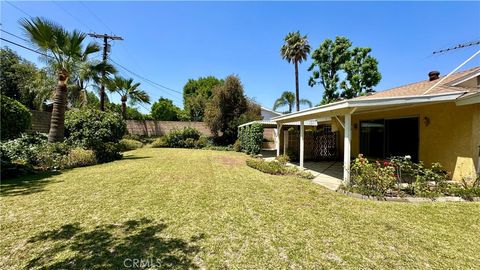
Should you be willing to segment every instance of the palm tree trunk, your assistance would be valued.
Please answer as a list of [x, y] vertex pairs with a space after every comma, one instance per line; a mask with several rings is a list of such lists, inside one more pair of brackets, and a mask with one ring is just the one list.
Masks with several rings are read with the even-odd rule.
[[299, 99], [300, 101], [299, 94], [299, 88], [298, 71], [298, 63], [299, 62], [295, 61], [295, 72], [296, 94], [296, 108], [298, 112], [300, 109], [300, 104]]
[[68, 74], [66, 70], [59, 70], [58, 73], [58, 81], [53, 102], [53, 109], [51, 118], [50, 127], [48, 138], [48, 142], [59, 142], [63, 141], [64, 137], [64, 132], [65, 128], [64, 124], [66, 103], [67, 97], [67, 83]]
[[289, 103], [289, 109], [288, 113], [291, 113], [292, 111], [292, 103]]
[[126, 119], [126, 104], [127, 98], [126, 96], [122, 96], [121, 100], [122, 104], [122, 116], [125, 121]]

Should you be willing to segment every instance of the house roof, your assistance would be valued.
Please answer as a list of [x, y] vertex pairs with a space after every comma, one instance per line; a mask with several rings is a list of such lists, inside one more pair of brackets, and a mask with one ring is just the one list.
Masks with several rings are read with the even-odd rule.
[[[270, 120], [256, 120], [258, 121], [253, 121], [237, 126], [240, 127], [247, 126], [252, 124], [255, 123], [259, 123], [267, 127], [276, 127], [277, 125], [278, 124], [274, 121]], [[305, 121], [304, 124], [306, 126], [316, 126], [318, 125], [317, 121], [313, 120], [308, 120], [310, 121]], [[282, 125], [295, 126], [299, 126], [300, 124], [300, 122], [292, 122], [290, 123], [286, 123]]]
[[263, 110], [279, 116], [283, 114], [282, 113], [274, 111], [274, 110], [266, 108], [266, 107], [261, 106], [261, 110]]
[[272, 118], [276, 123], [281, 123], [314, 119], [321, 117], [334, 117], [338, 115], [349, 114], [361, 112], [373, 111], [379, 109], [397, 108], [403, 106], [439, 102], [457, 102], [457, 105], [465, 105], [479, 102], [479, 95], [480, 89], [477, 87], [462, 87], [460, 84], [466, 80], [480, 76], [480, 67], [476, 67], [471, 69], [455, 73], [449, 76], [437, 86], [431, 89], [442, 77], [433, 81], [424, 81], [403, 86], [376, 93], [372, 95], [343, 100], [304, 110]]
[[[371, 95], [358, 97], [353, 99], [370, 99], [374, 98], [395, 97], [425, 95], [424, 93], [437, 83], [443, 76], [438, 79], [431, 81], [427, 80], [409, 84], [398, 87], [392, 88], [384, 91], [376, 92]], [[480, 75], [480, 67], [475, 67], [467, 70], [454, 73], [448, 77], [439, 85], [429, 91], [428, 94], [456, 93], [474, 92], [478, 92], [480, 89], [461, 87], [457, 86], [456, 84], [461, 82], [465, 79], [471, 78], [473, 74], [474, 75]]]

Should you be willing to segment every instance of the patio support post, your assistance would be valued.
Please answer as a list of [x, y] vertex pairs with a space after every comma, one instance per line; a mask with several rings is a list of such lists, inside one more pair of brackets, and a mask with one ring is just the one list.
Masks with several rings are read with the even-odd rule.
[[304, 168], [304, 121], [300, 121], [300, 158], [299, 156], [300, 162], [300, 167], [303, 168]]
[[344, 164], [343, 179], [345, 184], [348, 185], [350, 181], [350, 170], [351, 148], [351, 113], [347, 113], [349, 114], [345, 114], [344, 129]]
[[276, 156], [279, 156], [280, 154], [280, 136], [282, 128], [282, 124], [278, 123], [277, 124], [277, 132], [275, 133], [276, 149]]

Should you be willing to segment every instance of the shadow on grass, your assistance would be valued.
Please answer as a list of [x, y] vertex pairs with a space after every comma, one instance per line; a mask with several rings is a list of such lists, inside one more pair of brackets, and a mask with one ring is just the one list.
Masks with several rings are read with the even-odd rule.
[[203, 239], [204, 235], [195, 236], [187, 241], [182, 239], [162, 236], [162, 233], [167, 226], [163, 223], [157, 223], [149, 219], [144, 218], [139, 220], [132, 220], [117, 224], [111, 224], [98, 226], [91, 230], [86, 230], [77, 223], [67, 224], [58, 229], [43, 232], [29, 239], [29, 244], [36, 244], [42, 247], [41, 253], [35, 258], [29, 261], [25, 268], [72, 269], [115, 269], [138, 268], [175, 269], [196, 269], [200, 267], [194, 263], [194, 259], [199, 250], [195, 242]]
[[59, 181], [51, 178], [51, 177], [62, 173], [58, 171], [53, 172], [49, 172], [37, 173], [4, 180], [2, 179], [0, 186], [0, 196], [13, 196], [26, 195], [43, 191], [45, 190], [45, 186], [51, 183]]
[[130, 160], [145, 159], [152, 158], [149, 156], [137, 156], [132, 155], [128, 156], [124, 156], [121, 160]]

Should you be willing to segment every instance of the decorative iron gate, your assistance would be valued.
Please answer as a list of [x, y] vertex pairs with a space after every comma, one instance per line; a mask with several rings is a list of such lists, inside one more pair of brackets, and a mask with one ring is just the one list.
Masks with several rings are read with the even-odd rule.
[[[316, 130], [305, 130], [305, 160], [321, 161], [334, 160], [338, 160], [338, 132], [331, 132], [331, 125], [319, 125]], [[298, 129], [293, 128], [289, 129], [288, 150], [288, 154], [292, 160], [298, 160], [299, 150], [299, 133]]]
[[321, 130], [317, 130], [313, 132], [313, 160], [333, 160], [337, 159], [337, 155], [338, 151], [337, 146], [337, 140], [338, 132], [325, 131]]

